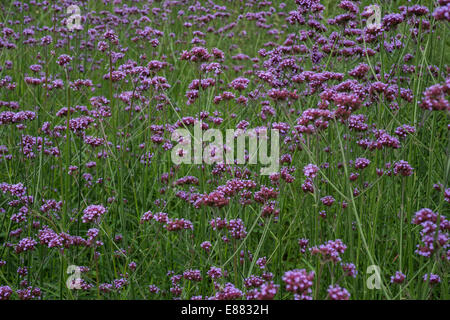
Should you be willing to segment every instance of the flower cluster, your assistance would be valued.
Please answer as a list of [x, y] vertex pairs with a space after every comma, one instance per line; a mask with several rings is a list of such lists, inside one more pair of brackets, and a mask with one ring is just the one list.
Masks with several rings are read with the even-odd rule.
[[[412, 224], [419, 225], [423, 228], [420, 232], [422, 245], [417, 245], [416, 253], [425, 257], [431, 257], [432, 254], [440, 249], [444, 249], [450, 248], [450, 239], [449, 235], [450, 225], [450, 221], [444, 216], [434, 212], [430, 209], [424, 208], [418, 211], [417, 211], [412, 221]], [[449, 258], [448, 254], [442, 257], [448, 260]]]
[[107, 211], [107, 210], [104, 206], [100, 205], [90, 205], [85, 209], [83, 210], [82, 223], [87, 223], [92, 222], [97, 224], [99, 223], [101, 218]]
[[327, 243], [312, 247], [309, 249], [312, 255], [320, 255], [323, 261], [331, 261], [335, 263], [342, 261], [340, 255], [344, 253], [347, 248], [347, 246], [339, 239], [335, 240], [329, 240]]
[[285, 272], [282, 278], [286, 286], [286, 290], [292, 292], [301, 296], [304, 298], [309, 296], [312, 292], [311, 287], [313, 286], [313, 282], [315, 275], [314, 271], [308, 272], [304, 269], [296, 269]]

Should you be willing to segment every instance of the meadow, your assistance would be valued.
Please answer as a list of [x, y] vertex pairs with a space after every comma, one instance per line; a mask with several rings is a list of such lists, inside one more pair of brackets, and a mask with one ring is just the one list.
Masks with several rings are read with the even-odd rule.
[[[0, 2], [0, 300], [120, 299], [313, 300], [449, 300], [450, 240], [450, 142], [450, 42], [449, 38], [450, 0], [408, 1], [291, 0], [281, 1], [97, 0], [33, 0]], [[192, 131], [199, 121], [205, 129], [274, 129], [279, 131], [279, 170], [268, 175], [260, 175], [261, 163], [174, 163], [172, 153], [177, 143], [171, 136], [177, 128]]]

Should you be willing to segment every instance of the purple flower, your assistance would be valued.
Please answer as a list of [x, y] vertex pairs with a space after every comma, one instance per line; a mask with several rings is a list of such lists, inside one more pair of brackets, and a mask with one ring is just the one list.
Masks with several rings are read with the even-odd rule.
[[27, 251], [31, 251], [35, 250], [37, 243], [34, 239], [30, 238], [24, 238], [19, 241], [15, 248], [16, 253], [19, 253]]
[[273, 300], [278, 291], [279, 287], [279, 285], [274, 284], [273, 281], [269, 281], [271, 282], [264, 283], [260, 285], [258, 289], [254, 289], [249, 291], [247, 291], [246, 295], [247, 299], [252, 300]]
[[[436, 284], [441, 282], [441, 277], [440, 279], [439, 275], [430, 273], [428, 276], [428, 274], [425, 274], [423, 278], [424, 283], [429, 281], [430, 285]], [[428, 277], [429, 275], [429, 280], [428, 281]]]
[[394, 276], [391, 276], [391, 283], [394, 283], [399, 284], [403, 283], [406, 277], [402, 272], [398, 271], [397, 270]]
[[[450, 239], [448, 232], [450, 228], [450, 222], [445, 216], [435, 213], [431, 210], [427, 208], [424, 208], [415, 213], [412, 223], [422, 227], [421, 233], [420, 231], [422, 244], [424, 245], [417, 245], [416, 253], [422, 256], [426, 257], [430, 257], [432, 253], [441, 248], [445, 249], [449, 247]], [[438, 217], [440, 221], [439, 226], [439, 230], [437, 225]]]
[[328, 297], [332, 300], [349, 300], [350, 298], [350, 294], [346, 289], [341, 287], [338, 285], [331, 286], [331, 284], [327, 291], [328, 293]]
[[311, 178], [307, 178], [302, 185], [302, 189], [305, 193], [307, 192], [314, 193], [314, 186], [313, 182]]
[[327, 206], [331, 206], [335, 201], [335, 199], [331, 196], [325, 196], [320, 199], [323, 204]]
[[232, 88], [236, 90], [241, 91], [247, 88], [248, 85], [250, 81], [248, 79], [241, 77], [235, 79], [228, 85]]
[[[447, 5], [442, 5], [441, 7], [437, 7], [433, 13], [433, 17], [437, 20], [450, 21], [450, 3], [445, 4]], [[443, 4], [445, 3], [444, 1]]]
[[227, 228], [234, 239], [244, 239], [247, 234], [243, 221], [239, 218], [237, 219], [233, 219], [229, 221]]
[[[429, 87], [423, 92], [424, 98], [421, 100], [420, 107], [427, 110], [433, 110], [437, 111], [446, 110], [450, 110], [450, 104], [448, 99], [448, 95], [450, 91], [450, 84], [447, 78], [446, 83], [442, 85], [440, 84], [436, 84]], [[449, 15], [450, 9], [450, 4], [448, 4], [446, 8], [447, 8], [447, 15]]]
[[400, 14], [392, 13], [394, 14], [388, 14], [383, 17], [382, 21], [382, 25], [385, 30], [389, 30], [391, 29], [402, 22], [403, 22], [404, 19], [402, 15]]
[[200, 270], [196, 270], [191, 269], [187, 270], [183, 273], [183, 278], [189, 280], [194, 281], [198, 281], [196, 282], [202, 281], [201, 271]]
[[66, 54], [63, 54], [58, 57], [57, 62], [60, 66], [65, 66], [72, 61], [72, 57]]
[[212, 247], [211, 242], [207, 241], [205, 241], [201, 243], [200, 246], [203, 249], [207, 252], [209, 252], [211, 248]]
[[341, 259], [340, 254], [343, 254], [347, 248], [347, 246], [339, 239], [335, 239], [337, 240], [329, 240], [328, 242], [317, 247], [317, 246], [313, 247], [309, 249], [312, 255], [319, 255], [322, 257], [323, 261], [331, 261], [335, 263], [336, 263], [342, 260]]
[[300, 248], [301, 253], [305, 253], [306, 251], [306, 249], [309, 243], [309, 240], [307, 239], [301, 238], [303, 239], [298, 239], [298, 243]]
[[315, 178], [319, 169], [316, 165], [312, 164], [308, 164], [303, 168], [303, 172], [305, 176], [311, 178]]
[[264, 255], [264, 257], [260, 258], [256, 261], [256, 263], [260, 268], [261, 269], [265, 269], [267, 263], [267, 259]]
[[262, 278], [258, 276], [252, 275], [248, 278], [244, 279], [244, 286], [247, 288], [255, 288], [259, 287], [265, 282], [263, 278]]
[[208, 277], [209, 277], [214, 280], [222, 277], [224, 274], [221, 268], [215, 267], [211, 267], [208, 271], [207, 273]]
[[365, 168], [370, 164], [370, 160], [369, 160], [365, 158], [357, 158], [355, 161], [355, 168], [357, 169], [361, 169], [361, 170]]
[[190, 221], [183, 218], [180, 219], [176, 218], [174, 219], [169, 219], [164, 227], [166, 229], [169, 231], [173, 231], [188, 230], [188, 229], [193, 230], [193, 223]]
[[156, 294], [160, 292], [160, 289], [155, 285], [149, 285], [149, 289], [150, 293], [152, 293]]
[[308, 295], [312, 292], [311, 287], [313, 286], [313, 282], [315, 274], [314, 271], [308, 272], [304, 269], [296, 269], [285, 272], [282, 278], [286, 285], [286, 290], [298, 294], [304, 294]]
[[99, 285], [99, 288], [100, 292], [104, 293], [108, 293], [113, 289], [113, 285], [108, 283], [103, 283]]
[[62, 247], [63, 245], [63, 239], [62, 237], [47, 226], [44, 226], [43, 229], [39, 230], [39, 234], [38, 237], [40, 241], [40, 243], [48, 246], [48, 248], [58, 247]]
[[226, 283], [224, 287], [223, 287], [218, 291], [214, 297], [210, 298], [212, 300], [233, 300], [241, 298], [243, 295], [242, 291], [238, 289], [231, 283]]
[[85, 223], [91, 222], [95, 223], [99, 223], [102, 216], [107, 212], [106, 208], [101, 205], [90, 205], [83, 211], [82, 222]]
[[358, 273], [357, 269], [356, 271], [356, 266], [352, 263], [342, 263], [341, 266], [343, 270], [345, 275], [348, 276], [352, 276], [350, 277], [356, 278], [356, 276]]
[[20, 299], [23, 300], [29, 300], [39, 298], [41, 297], [41, 289], [36, 287], [34, 288], [30, 286], [24, 289], [17, 290], [17, 293]]
[[414, 168], [411, 167], [407, 161], [401, 160], [395, 163], [394, 162], [394, 167], [393, 171], [395, 175], [397, 175], [399, 174], [403, 176], [408, 176], [412, 175]]
[[0, 286], [0, 300], [8, 300], [12, 294], [13, 293], [12, 289], [8, 286]]

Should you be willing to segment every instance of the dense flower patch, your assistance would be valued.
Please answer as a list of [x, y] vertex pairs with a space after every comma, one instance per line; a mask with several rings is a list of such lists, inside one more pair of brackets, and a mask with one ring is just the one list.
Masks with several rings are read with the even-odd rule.
[[[449, 38], [450, 4], [449, 0], [386, 3], [379, 7], [379, 24], [368, 25], [376, 12], [368, 1], [331, 0], [243, 1], [128, 0], [3, 1], [0, 5], [0, 263], [0, 300], [17, 299], [283, 299], [300, 300], [323, 299], [449, 299], [450, 248], [449, 123], [450, 111]], [[276, 128], [280, 136], [279, 170], [268, 175], [260, 175], [261, 164], [231, 162], [176, 164], [171, 159], [175, 144], [187, 142], [172, 139], [176, 129], [192, 131], [200, 121], [202, 130], [213, 129], [263, 132]], [[74, 17], [68, 6], [77, 5], [81, 16]], [[245, 160], [251, 159], [249, 147], [245, 149]]]

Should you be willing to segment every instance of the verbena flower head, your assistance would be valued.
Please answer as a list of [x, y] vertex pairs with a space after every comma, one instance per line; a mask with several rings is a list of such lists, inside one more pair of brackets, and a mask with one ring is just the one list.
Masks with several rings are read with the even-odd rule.
[[331, 284], [327, 291], [328, 292], [328, 296], [330, 300], [349, 300], [350, 298], [350, 294], [346, 289], [341, 287], [338, 285], [331, 286]]
[[315, 178], [317, 175], [317, 171], [318, 173], [319, 169], [316, 165], [312, 164], [308, 164], [303, 168], [303, 172], [305, 176], [311, 178]]
[[9, 299], [13, 292], [11, 288], [8, 286], [0, 286], [0, 300], [9, 300]]
[[441, 282], [441, 279], [439, 275], [430, 273], [431, 274], [425, 274], [423, 277], [423, 281], [425, 282], [429, 282], [430, 284], [431, 285], [436, 284]]
[[325, 261], [331, 261], [335, 263], [340, 262], [341, 260], [340, 254], [343, 254], [347, 248], [347, 246], [339, 239], [335, 240], [330, 240], [326, 243], [319, 246], [312, 247], [309, 249], [312, 255], [320, 255], [322, 260]]
[[313, 282], [315, 275], [314, 271], [308, 272], [304, 269], [296, 269], [285, 272], [282, 278], [286, 286], [286, 290], [298, 294], [303, 294], [308, 295], [312, 292], [311, 287], [313, 286]]
[[391, 276], [391, 278], [390, 282], [393, 283], [399, 284], [403, 283], [406, 277], [402, 272], [398, 271], [397, 270], [394, 276]]
[[91, 222], [95, 223], [99, 223], [102, 216], [107, 212], [106, 208], [101, 205], [89, 205], [83, 212], [82, 221], [83, 223], [87, 223]]

